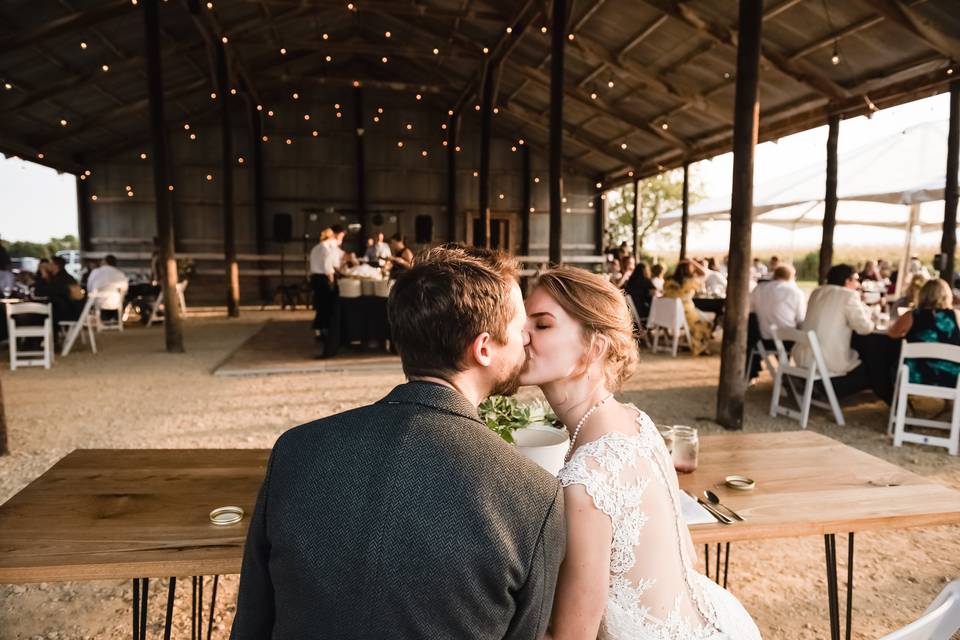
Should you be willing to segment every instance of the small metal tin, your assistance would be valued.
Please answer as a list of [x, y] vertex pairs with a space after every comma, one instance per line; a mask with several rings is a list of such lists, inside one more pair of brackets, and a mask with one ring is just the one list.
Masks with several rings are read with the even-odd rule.
[[749, 491], [754, 489], [756, 485], [755, 481], [747, 477], [739, 475], [731, 475], [726, 477], [724, 483], [728, 488], [741, 491]]
[[240, 522], [244, 515], [244, 510], [238, 506], [225, 506], [214, 509], [210, 512], [209, 517], [212, 524], [219, 526], [225, 526], [235, 524]]

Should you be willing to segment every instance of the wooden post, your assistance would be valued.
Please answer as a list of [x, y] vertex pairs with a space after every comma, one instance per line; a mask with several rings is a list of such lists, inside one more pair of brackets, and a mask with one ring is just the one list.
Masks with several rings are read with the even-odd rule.
[[640, 180], [636, 176], [633, 181], [634, 197], [632, 216], [632, 245], [634, 258], [639, 260], [639, 250], [640, 248], [638, 240], [640, 211]]
[[152, 161], [156, 208], [156, 223], [159, 242], [159, 259], [163, 269], [163, 292], [165, 347], [167, 352], [180, 353], [184, 351], [182, 327], [183, 323], [177, 288], [178, 277], [175, 250], [175, 232], [169, 191], [167, 145], [164, 115], [164, 101], [159, 31], [158, 0], [144, 0], [146, 64], [152, 149]]
[[681, 228], [680, 251], [679, 259], [682, 260], [686, 259], [687, 253], [689, 218], [689, 163], [685, 162], [683, 166], [682, 208]]
[[490, 191], [490, 148], [491, 140], [493, 87], [494, 85], [493, 70], [488, 61], [484, 68], [481, 107], [481, 121], [479, 187], [478, 214], [480, 221], [480, 234], [474, 236], [474, 246], [490, 248], [490, 207], [489, 203]]
[[239, 274], [236, 249], [233, 189], [233, 137], [230, 107], [230, 90], [228, 66], [224, 44], [217, 44], [217, 71], [218, 99], [220, 103], [221, 151], [221, 177], [223, 212], [224, 250], [226, 285], [226, 304], [229, 317], [239, 317]]
[[[251, 132], [251, 163], [250, 168], [252, 175], [252, 211], [254, 218], [254, 225], [256, 248], [257, 254], [262, 256], [268, 252], [266, 229], [264, 191], [262, 125], [261, 117], [251, 100], [248, 106]], [[261, 302], [267, 302], [271, 300], [271, 292], [269, 288], [269, 280], [267, 276], [262, 275], [258, 278]], [[258, 260], [258, 269], [262, 271], [266, 268], [266, 263], [262, 260]]]
[[521, 224], [521, 232], [520, 253], [524, 256], [530, 256], [530, 236], [532, 197], [532, 182], [530, 149], [528, 144], [524, 144], [520, 146], [521, 158], [521, 179], [522, 183], [521, 200], [521, 210], [520, 214]]
[[596, 190], [593, 200], [594, 216], [594, 228], [595, 250], [596, 255], [603, 255], [604, 248], [605, 218], [605, 201], [603, 194], [602, 178], [597, 178], [596, 183], [600, 185]]
[[364, 134], [365, 133], [364, 118], [363, 88], [359, 86], [354, 86], [354, 102], [356, 141], [356, 204], [361, 230], [358, 240], [358, 255], [362, 256], [366, 248], [366, 237], [370, 232], [371, 227], [368, 208], [366, 185], [366, 172]]
[[744, 374], [750, 282], [754, 156], [758, 133], [759, 107], [758, 86], [763, 0], [740, 0], [733, 144], [734, 156], [731, 213], [728, 286], [723, 323], [723, 340], [717, 404], [717, 422], [727, 429], [742, 429], [743, 408], [746, 385]]
[[456, 177], [457, 165], [456, 160], [457, 154], [459, 115], [455, 113], [448, 117], [447, 128], [447, 236], [448, 242], [455, 242], [457, 238], [456, 230], [458, 214], [457, 207], [457, 182]]
[[553, 8], [551, 42], [550, 118], [549, 119], [549, 200], [550, 208], [549, 231], [549, 263], [560, 264], [562, 260], [562, 213], [563, 183], [562, 185], [563, 157], [562, 145], [563, 139], [564, 60], [567, 25], [567, 0], [553, 0]]
[[[0, 384], [0, 456], [9, 454], [7, 431], [4, 402], [2, 388], [2, 384]], [[81, 183], [86, 181], [77, 181]]]
[[827, 274], [832, 264], [834, 232], [836, 224], [838, 156], [838, 141], [840, 118], [836, 115], [830, 115], [829, 122], [827, 148], [826, 178], [821, 248], [820, 246], [818, 280], [821, 285], [826, 282]]
[[945, 204], [943, 228], [941, 244], [941, 252], [945, 254], [946, 262], [941, 272], [941, 278], [945, 279], [952, 288], [955, 269], [956, 235], [957, 212], [958, 206], [958, 170], [960, 170], [960, 80], [954, 80], [950, 86], [950, 110], [948, 136], [948, 147], [946, 173], [946, 181], [944, 194]]
[[92, 250], [92, 225], [90, 197], [87, 179], [80, 179], [79, 176], [76, 180], [76, 192], [78, 216], [78, 228], [80, 248], [84, 252]]

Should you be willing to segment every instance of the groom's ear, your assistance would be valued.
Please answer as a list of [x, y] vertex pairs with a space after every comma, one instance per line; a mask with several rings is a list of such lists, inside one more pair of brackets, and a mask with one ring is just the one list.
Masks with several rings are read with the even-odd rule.
[[492, 337], [488, 332], [484, 332], [475, 337], [473, 341], [468, 346], [466, 355], [468, 359], [467, 362], [468, 366], [477, 365], [485, 367], [491, 366], [492, 358], [491, 348], [492, 344]]

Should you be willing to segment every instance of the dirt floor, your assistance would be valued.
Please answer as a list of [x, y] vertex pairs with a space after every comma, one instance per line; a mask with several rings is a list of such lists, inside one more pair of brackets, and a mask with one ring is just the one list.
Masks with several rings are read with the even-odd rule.
[[[0, 502], [7, 499], [72, 449], [83, 447], [270, 447], [279, 434], [294, 425], [379, 399], [402, 378], [399, 372], [314, 373], [231, 377], [214, 376], [211, 372], [276, 312], [245, 311], [239, 321], [213, 317], [190, 318], [186, 326], [186, 355], [163, 353], [162, 327], [136, 328], [122, 334], [101, 334], [101, 354], [94, 356], [84, 349], [56, 363], [54, 369], [0, 370], [10, 432], [11, 455], [0, 459]], [[857, 535], [854, 638], [874, 639], [908, 622], [923, 610], [949, 580], [960, 577], [960, 527], [942, 527]], [[828, 637], [823, 540], [819, 537], [732, 545], [729, 588], [755, 617], [765, 638], [808, 639]], [[125, 580], [20, 586], [0, 585], [0, 638], [124, 638], [130, 635], [131, 584]], [[639, 372], [620, 396], [646, 410], [656, 422], [694, 425], [706, 432], [721, 430], [708, 417], [714, 414], [718, 357], [690, 358], [645, 355]], [[895, 450], [884, 436], [887, 414], [884, 404], [866, 402], [845, 408], [847, 427], [826, 424], [824, 413], [815, 412], [810, 428], [960, 490], [960, 461], [940, 449], [908, 445]], [[766, 415], [771, 383], [765, 378], [747, 392], [747, 431], [792, 430], [797, 423]], [[222, 579], [213, 638], [227, 638], [233, 614], [237, 576]], [[151, 582], [151, 637], [159, 637], [161, 610], [166, 597], [163, 583]], [[181, 582], [178, 592], [176, 638], [189, 635], [189, 589]]]

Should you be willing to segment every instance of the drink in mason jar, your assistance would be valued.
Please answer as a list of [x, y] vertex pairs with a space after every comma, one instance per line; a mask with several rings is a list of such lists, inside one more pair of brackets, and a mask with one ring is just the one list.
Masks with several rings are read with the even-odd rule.
[[680, 425], [673, 426], [673, 439], [672, 458], [675, 469], [678, 473], [689, 473], [695, 471], [698, 465], [699, 447], [698, 431], [692, 427]]

